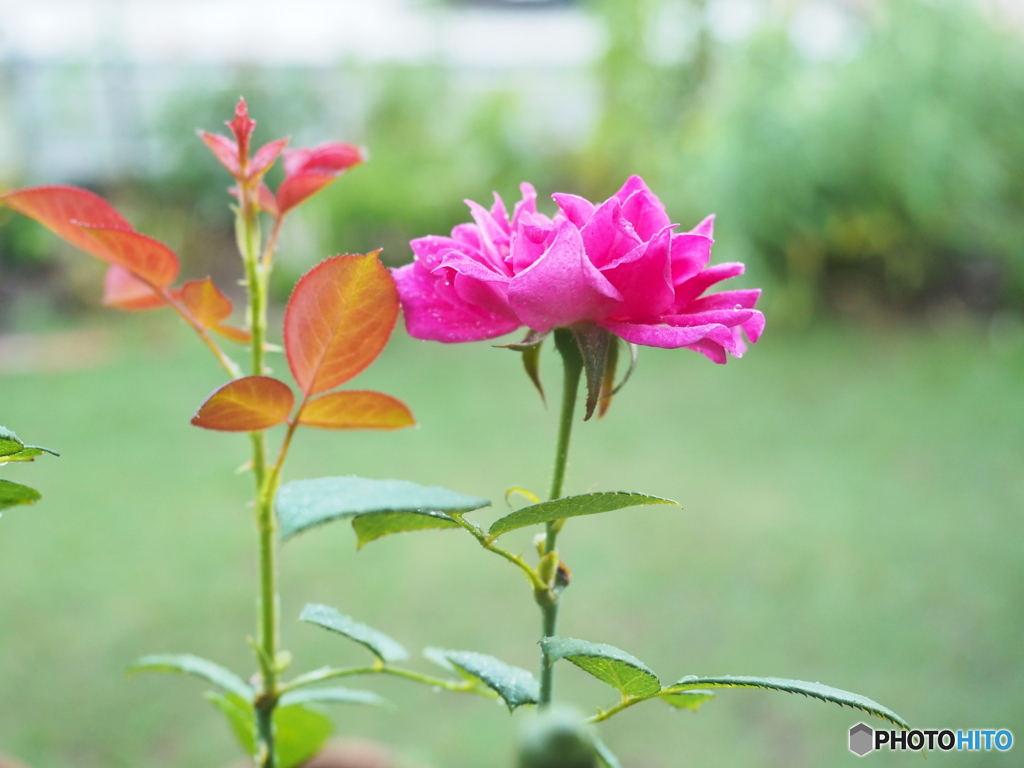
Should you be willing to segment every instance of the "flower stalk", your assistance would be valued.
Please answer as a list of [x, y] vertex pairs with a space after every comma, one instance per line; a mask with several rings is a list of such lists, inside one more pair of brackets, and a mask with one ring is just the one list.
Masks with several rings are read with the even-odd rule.
[[[567, 463], [575, 408], [583, 367], [583, 358], [573, 333], [570, 329], [560, 328], [554, 332], [556, 346], [563, 360], [563, 388], [560, 421], [549, 500], [560, 498], [562, 494]], [[556, 636], [560, 593], [552, 588], [542, 592], [534, 592], [542, 613], [542, 638]], [[546, 651], [542, 650], [540, 676], [540, 708], [547, 707], [551, 702], [553, 690], [553, 663]], [[545, 555], [556, 551], [557, 536], [562, 526], [562, 519], [546, 523]]]

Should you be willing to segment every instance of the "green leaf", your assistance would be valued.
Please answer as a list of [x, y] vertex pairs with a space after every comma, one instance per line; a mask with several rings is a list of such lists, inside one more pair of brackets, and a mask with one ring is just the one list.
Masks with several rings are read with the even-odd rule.
[[593, 414], [601, 392], [609, 355], [609, 348], [614, 337], [611, 332], [592, 323], [577, 323], [571, 327], [583, 360], [587, 386], [587, 396], [584, 420], [589, 420]]
[[400, 662], [409, 658], [409, 654], [401, 644], [384, 634], [347, 616], [341, 614], [334, 608], [319, 604], [306, 604], [299, 619], [343, 635], [365, 647], [384, 663]]
[[601, 762], [608, 768], [622, 768], [617, 758], [605, 744], [602, 740], [595, 736], [593, 739], [595, 750]]
[[204, 694], [208, 701], [224, 715], [233, 733], [247, 755], [254, 756], [256, 751], [257, 734], [253, 709], [250, 703], [237, 695], [209, 691]]
[[661, 694], [659, 698], [676, 708], [697, 711], [700, 706], [706, 701], [714, 698], [715, 694], [709, 690], [700, 690], [698, 689], [666, 694]]
[[252, 687], [233, 672], [211, 661], [189, 654], [167, 654], [163, 655], [151, 655], [140, 658], [128, 669], [129, 673], [152, 671], [183, 673], [199, 677], [239, 697], [245, 701], [252, 701], [254, 694]]
[[509, 665], [491, 656], [467, 651], [457, 651], [434, 648], [426, 648], [423, 655], [448, 670], [454, 669], [470, 680], [478, 680], [496, 692], [504, 700], [510, 711], [524, 704], [536, 704], [539, 700], [539, 684], [532, 674], [526, 670]]
[[633, 492], [599, 492], [575, 496], [571, 496], [524, 507], [495, 521], [489, 529], [489, 535], [495, 537], [512, 530], [532, 525], [571, 517], [612, 511], [635, 506], [669, 504], [679, 506], [677, 502], [664, 498]]
[[[332, 731], [332, 723], [325, 715], [297, 704], [278, 706], [274, 712], [275, 744], [278, 768], [292, 768], [305, 762], [320, 750]], [[230, 727], [246, 754], [256, 756], [258, 739], [254, 710], [249, 702], [233, 694], [226, 695], [214, 692], [207, 692], [206, 697], [227, 719]]]
[[10, 456], [19, 452], [25, 447], [22, 441], [16, 436], [14, 432], [0, 425], [0, 457]]
[[663, 691], [668, 694], [686, 690], [716, 688], [760, 688], [800, 694], [828, 702], [851, 707], [876, 716], [905, 729], [910, 727], [903, 719], [889, 709], [866, 697], [821, 684], [788, 679], [729, 676], [701, 678], [688, 675]]
[[357, 545], [360, 549], [367, 543], [391, 534], [421, 530], [459, 527], [458, 523], [442, 512], [431, 511], [421, 512], [382, 512], [360, 515], [353, 518], [352, 524], [357, 536]]
[[0, 510], [19, 505], [31, 504], [40, 500], [41, 494], [33, 488], [6, 480], [0, 480]]
[[331, 720], [323, 714], [299, 705], [279, 706], [274, 712], [275, 740], [278, 768], [292, 768], [305, 762], [319, 752], [332, 733], [333, 727]]
[[283, 485], [277, 493], [275, 504], [282, 540], [308, 529], [337, 519], [370, 513], [385, 513], [466, 512], [490, 505], [488, 500], [463, 494], [437, 487], [429, 487], [406, 481], [394, 480], [376, 480], [351, 476], [292, 481]]
[[39, 448], [25, 448], [16, 453], [5, 455], [0, 455], [0, 465], [12, 462], [17, 462], [32, 461], [44, 452]]
[[590, 674], [617, 689], [625, 695], [642, 696], [650, 696], [658, 693], [661, 689], [661, 684], [657, 676], [643, 663], [631, 655], [613, 646], [569, 638], [547, 637], [540, 641], [544, 653], [554, 662], [561, 659], [566, 659]]
[[311, 703], [339, 703], [375, 706], [388, 709], [395, 709], [394, 705], [386, 699], [371, 691], [351, 689], [340, 687], [299, 690], [287, 692], [280, 699], [281, 706]]

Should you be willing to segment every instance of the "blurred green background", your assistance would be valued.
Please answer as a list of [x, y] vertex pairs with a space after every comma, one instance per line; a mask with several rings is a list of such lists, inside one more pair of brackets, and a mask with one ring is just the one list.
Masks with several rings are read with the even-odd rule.
[[[763, 286], [768, 333], [744, 359], [720, 368], [691, 353], [642, 349], [640, 368], [603, 421], [578, 427], [567, 490], [637, 489], [681, 500], [685, 511], [634, 510], [570, 522], [560, 544], [574, 577], [563, 612], [561, 633], [625, 647], [670, 681], [684, 674], [754, 674], [817, 680], [876, 698], [921, 727], [1022, 728], [1024, 429], [1024, 23], [1016, 3], [630, 0], [621, 2], [412, 4], [445, 42], [423, 53], [400, 35], [405, 4], [395, 1], [391, 57], [341, 53], [326, 63], [227, 55], [216, 61], [150, 61], [99, 36], [95, 51], [60, 53], [58, 17], [36, 37], [20, 35], [14, 2], [0, 30], [0, 184], [78, 182], [110, 196], [138, 228], [173, 245], [189, 278], [211, 273], [226, 287], [239, 276], [222, 173], [193, 132], [218, 127], [244, 92], [264, 140], [290, 133], [298, 145], [333, 139], [367, 144], [372, 159], [309, 203], [286, 227], [275, 291], [282, 301], [295, 278], [324, 255], [380, 248], [391, 265], [409, 260], [408, 238], [443, 231], [467, 218], [462, 198], [515, 197], [518, 182], [602, 199], [639, 171], [684, 227], [717, 212], [715, 261], [746, 260], [745, 286]], [[122, 669], [141, 653], [189, 651], [247, 671], [254, 610], [255, 544], [247, 501], [244, 439], [195, 431], [186, 421], [221, 376], [186, 332], [162, 314], [119, 316], [97, 308], [103, 266], [62, 246], [35, 224], [0, 211], [0, 422], [64, 455], [5, 472], [43, 490], [44, 503], [0, 518], [0, 748], [37, 768], [224, 765], [237, 756], [230, 735], [193, 680], [123, 676]], [[438, 484], [496, 499], [495, 517], [508, 485], [546, 488], [555, 427], [511, 354], [480, 344], [448, 347], [409, 340], [400, 329], [379, 362], [356, 382], [398, 395], [414, 409], [421, 427], [398, 434], [303, 433], [288, 467], [289, 478], [352, 473]], [[356, 553], [352, 533], [340, 525], [293, 541], [283, 555], [285, 642], [303, 668], [361, 658], [346, 642], [291, 621], [306, 601], [331, 603], [406, 643], [481, 650], [530, 669], [536, 665], [537, 612], [522, 576], [456, 531], [392, 537]], [[783, 694], [726, 690], [694, 716], [652, 702], [618, 716], [601, 731], [628, 768], [684, 765], [817, 767], [852, 763], [845, 736], [860, 714]], [[381, 738], [423, 765], [473, 767], [510, 765], [515, 719], [494, 704], [372, 679], [364, 683], [401, 703], [399, 713], [337, 710], [338, 732]], [[558, 673], [557, 693], [582, 708], [612, 703], [611, 691], [568, 665]], [[473, 48], [466, 31], [500, 30], [490, 48], [500, 53], [518, 33], [536, 45], [508, 61]], [[1013, 754], [929, 755], [938, 765], [1009, 765]], [[124, 2], [125, 40], [156, 10]], [[549, 387], [558, 386], [556, 359], [543, 360]], [[916, 757], [881, 755], [869, 759], [891, 766]]]

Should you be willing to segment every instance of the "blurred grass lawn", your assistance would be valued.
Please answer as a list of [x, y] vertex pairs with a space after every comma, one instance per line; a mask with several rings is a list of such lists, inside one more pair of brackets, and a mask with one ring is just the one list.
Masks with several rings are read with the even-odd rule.
[[[922, 727], [1020, 728], [1024, 718], [1024, 350], [995, 352], [975, 330], [832, 329], [791, 337], [770, 334], [743, 359], [718, 368], [694, 353], [642, 349], [639, 369], [603, 422], [578, 424], [566, 488], [640, 490], [679, 499], [686, 510], [638, 509], [570, 521], [559, 543], [574, 576], [563, 610], [560, 634], [610, 643], [631, 651], [669, 681], [685, 674], [755, 674], [818, 680], [873, 697]], [[247, 458], [244, 438], [192, 429], [187, 420], [221, 375], [186, 334], [154, 317], [133, 317], [116, 328], [123, 342], [115, 362], [92, 371], [0, 377], [0, 420], [28, 440], [59, 448], [63, 456], [4, 471], [43, 490], [43, 504], [7, 512], [0, 522], [0, 747], [39, 768], [211, 768], [237, 758], [236, 746], [195, 680], [155, 675], [126, 678], [121, 671], [135, 656], [152, 652], [194, 652], [246, 672], [253, 667], [244, 639], [254, 622], [254, 533], [246, 503], [250, 478], [233, 472]], [[297, 658], [292, 672], [364, 658], [360, 648], [294, 620], [306, 600], [333, 604], [415, 648], [427, 644], [486, 652], [533, 670], [539, 617], [519, 573], [455, 530], [395, 536], [356, 552], [351, 530], [339, 524], [289, 542], [283, 555], [284, 642]], [[396, 434], [301, 433], [287, 469], [288, 478], [354, 473], [437, 484], [499, 500], [509, 484], [546, 489], [556, 415], [543, 409], [513, 354], [483, 344], [447, 346], [411, 341], [401, 331], [376, 365], [353, 384], [394, 393], [413, 407], [421, 427]], [[602, 728], [626, 768], [666, 768], [683, 765], [812, 767], [853, 764], [845, 733], [862, 715], [807, 699], [759, 691], [724, 691], [695, 715], [652, 702], [630, 710]], [[396, 714], [350, 708], [335, 710], [339, 732], [377, 737], [438, 768], [510, 767], [514, 719], [491, 701], [424, 690], [402, 681], [367, 678], [353, 683], [380, 691], [402, 705]], [[558, 670], [556, 694], [584, 708], [613, 703], [613, 692], [568, 664]], [[935, 755], [928, 765], [1007, 765], [1006, 754]], [[545, 375], [552, 393], [559, 382], [555, 355], [545, 350]], [[528, 549], [533, 530], [508, 536], [511, 548]], [[872, 755], [879, 767], [914, 760], [914, 756]], [[476, 518], [489, 523], [500, 504]]]

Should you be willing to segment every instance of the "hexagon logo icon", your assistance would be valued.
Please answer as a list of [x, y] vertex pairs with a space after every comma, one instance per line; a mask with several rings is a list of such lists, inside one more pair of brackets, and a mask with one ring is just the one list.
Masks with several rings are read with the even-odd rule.
[[849, 733], [849, 750], [858, 756], [862, 757], [874, 750], [873, 740], [873, 729], [862, 722], [850, 728]]

